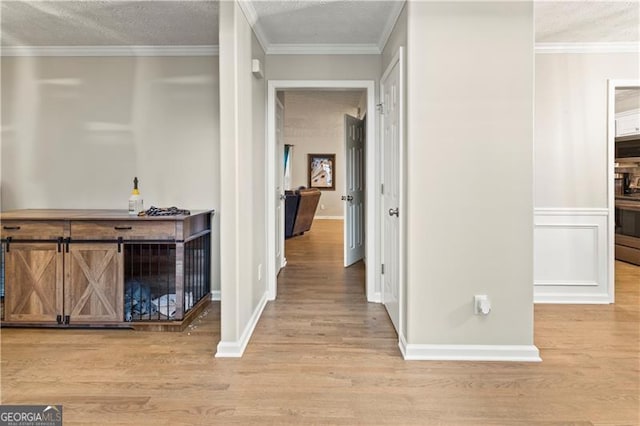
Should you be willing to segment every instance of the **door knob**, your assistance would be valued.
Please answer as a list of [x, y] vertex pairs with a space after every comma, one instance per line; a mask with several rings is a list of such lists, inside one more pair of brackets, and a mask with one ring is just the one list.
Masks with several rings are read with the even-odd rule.
[[341, 199], [343, 201], [351, 201], [353, 200], [353, 196], [349, 195], [347, 196], [342, 196]]
[[396, 209], [389, 209], [388, 213], [390, 217], [391, 216], [394, 216], [399, 217], [399, 208], [394, 208]]

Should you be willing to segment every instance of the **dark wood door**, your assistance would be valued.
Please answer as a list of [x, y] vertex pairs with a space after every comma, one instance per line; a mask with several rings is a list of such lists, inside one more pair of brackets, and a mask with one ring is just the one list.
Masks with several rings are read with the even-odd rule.
[[64, 301], [65, 315], [70, 315], [70, 324], [94, 322], [123, 322], [123, 253], [118, 251], [116, 243], [72, 243], [69, 248], [69, 252], [65, 254], [65, 286]]
[[16, 322], [56, 323], [58, 315], [63, 315], [63, 256], [56, 243], [12, 243], [5, 253], [5, 322]]

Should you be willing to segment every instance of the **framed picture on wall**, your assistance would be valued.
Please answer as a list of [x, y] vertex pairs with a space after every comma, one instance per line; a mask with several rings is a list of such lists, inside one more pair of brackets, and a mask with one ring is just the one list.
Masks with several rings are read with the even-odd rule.
[[317, 188], [321, 190], [335, 190], [335, 154], [308, 154], [308, 188]]

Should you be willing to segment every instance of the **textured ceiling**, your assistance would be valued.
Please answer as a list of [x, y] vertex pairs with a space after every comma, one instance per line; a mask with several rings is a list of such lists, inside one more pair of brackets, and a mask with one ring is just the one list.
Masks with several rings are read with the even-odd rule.
[[635, 42], [640, 41], [640, 2], [636, 1], [629, 2], [605, 1], [566, 1], [562, 2], [552, 1], [537, 1], [534, 5], [536, 38], [536, 42], [559, 42], [563, 43], [580, 42]]
[[281, 44], [301, 43], [348, 44], [377, 44], [387, 23], [394, 10], [394, 1], [328, 1], [306, 0], [291, 0], [287, 1], [257, 1], [251, 2], [258, 16], [258, 21], [270, 43]]
[[[218, 1], [172, 1], [158, 0], [136, 1], [13, 1], [1, 0], [2, 20], [0, 24], [3, 46], [21, 46], [162, 45], [218, 45]], [[277, 1], [251, 0], [261, 29], [270, 44], [332, 44], [378, 44], [394, 8], [394, 1], [336, 0], [299, 0]], [[640, 41], [640, 2], [596, 1], [575, 0], [566, 2], [548, 1], [535, 1], [536, 42], [575, 42]]]
[[80, 46], [103, 45], [218, 45], [218, 1], [212, 1], [8, 1], [2, 0], [1, 5], [2, 18], [1, 22], [2, 38], [2, 46]]

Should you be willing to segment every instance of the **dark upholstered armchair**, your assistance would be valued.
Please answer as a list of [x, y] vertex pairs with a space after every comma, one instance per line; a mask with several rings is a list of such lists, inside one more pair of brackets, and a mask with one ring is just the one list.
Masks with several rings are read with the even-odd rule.
[[310, 188], [291, 191], [285, 191], [285, 238], [289, 238], [297, 235], [301, 235], [310, 230], [320, 197], [321, 193], [317, 188]]

